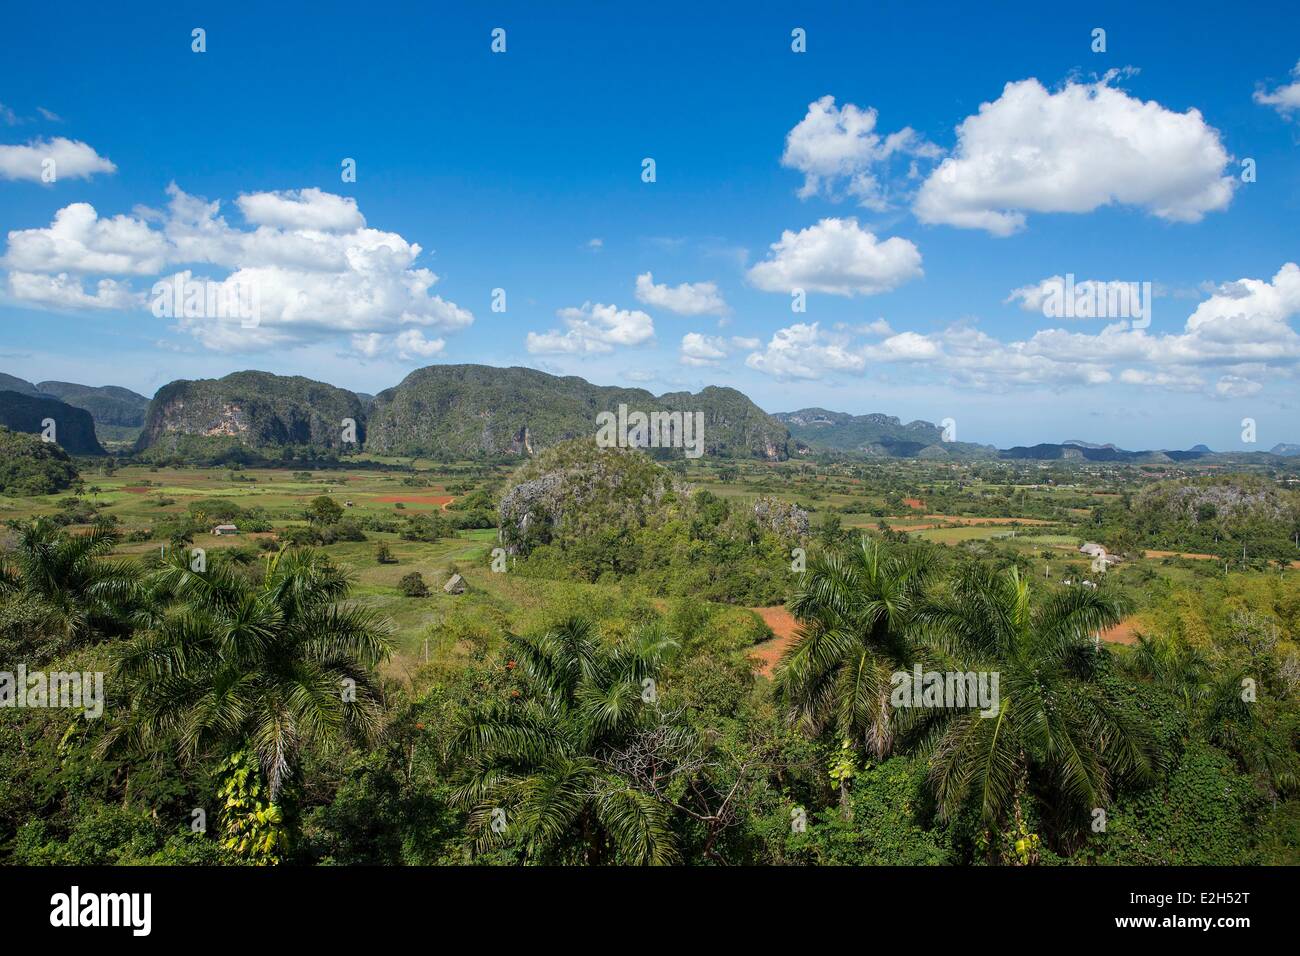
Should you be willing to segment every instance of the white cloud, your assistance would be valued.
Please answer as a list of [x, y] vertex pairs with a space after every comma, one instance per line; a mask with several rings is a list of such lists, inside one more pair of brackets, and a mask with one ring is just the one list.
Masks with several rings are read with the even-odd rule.
[[8, 247], [3, 262], [9, 269], [32, 272], [67, 272], [119, 275], [155, 275], [166, 266], [169, 251], [165, 238], [140, 220], [124, 215], [101, 219], [92, 205], [85, 203], [75, 203], [58, 210], [49, 228], [19, 230], [8, 232]]
[[236, 202], [246, 221], [250, 223], [294, 230], [316, 230], [334, 232], [354, 232], [366, 226], [364, 218], [358, 210], [355, 199], [322, 192], [319, 188], [239, 195]]
[[1026, 212], [1088, 212], [1109, 204], [1136, 206], [1168, 221], [1197, 222], [1207, 213], [1227, 208], [1237, 181], [1224, 172], [1230, 158], [1216, 130], [1207, 125], [1197, 109], [1178, 114], [1153, 101], [1143, 102], [1109, 85], [1113, 74], [1094, 84], [1068, 83], [1056, 93], [1049, 92], [1035, 78], [1007, 84], [998, 100], [984, 104], [957, 127], [957, 151], [928, 176], [912, 207], [920, 221], [986, 230], [1003, 237], [1024, 227]]
[[1287, 320], [1300, 312], [1300, 268], [1294, 263], [1286, 263], [1271, 280], [1245, 279], [1220, 285], [1209, 298], [1199, 304], [1187, 321], [1188, 331], [1199, 330], [1211, 333], [1231, 326], [1238, 335], [1247, 331], [1272, 337], [1287, 329]]
[[[260, 223], [250, 230], [233, 227], [220, 215], [220, 203], [192, 196], [171, 185], [167, 210], [137, 209], [135, 215], [100, 219], [92, 206], [81, 202], [61, 208], [48, 228], [10, 232], [4, 264], [14, 272], [48, 273], [61, 272], [107, 275], [156, 275], [180, 265], [210, 265], [229, 271], [219, 284], [257, 290], [261, 321], [251, 329], [237, 317], [177, 317], [177, 326], [215, 350], [245, 350], [304, 343], [330, 334], [396, 333], [414, 326], [448, 332], [473, 324], [473, 313], [430, 292], [439, 276], [414, 264], [422, 249], [399, 235], [367, 227], [353, 200], [308, 190], [242, 195], [236, 204]], [[408, 355], [426, 355], [438, 340], [406, 338]]]
[[699, 367], [716, 366], [731, 355], [734, 350], [752, 350], [761, 347], [761, 340], [756, 338], [708, 336], [694, 331], [683, 336], [679, 351], [679, 361], [684, 365]]
[[635, 289], [638, 301], [650, 306], [666, 309], [679, 314], [692, 316], [710, 314], [725, 316], [730, 310], [714, 282], [683, 283], [674, 287], [654, 283], [652, 273], [647, 272], [637, 276]]
[[396, 337], [395, 342], [400, 357], [404, 359], [417, 358], [430, 358], [443, 352], [446, 344], [444, 339], [440, 338], [430, 340], [425, 338], [419, 329], [409, 329], [400, 333]]
[[818, 323], [799, 323], [777, 330], [763, 351], [754, 351], [746, 358], [746, 366], [781, 379], [817, 379], [829, 372], [861, 372], [867, 363], [864, 357], [847, 349], [843, 344], [822, 332]]
[[384, 352], [385, 336], [379, 333], [366, 333], [351, 335], [351, 342], [353, 349], [367, 358], [376, 358]]
[[355, 334], [351, 336], [351, 345], [354, 351], [369, 359], [379, 358], [391, 352], [395, 352], [401, 360], [428, 359], [440, 354], [445, 350], [446, 341], [441, 338], [427, 340], [419, 329], [408, 329], [393, 336], [376, 333]]
[[682, 364], [695, 367], [716, 366], [728, 355], [726, 340], [720, 337], [712, 337], [692, 332], [683, 336], [680, 347], [679, 359]]
[[911, 362], [931, 360], [939, 355], [939, 346], [928, 337], [914, 332], [907, 331], [890, 336], [878, 344], [871, 346], [864, 350], [863, 354], [872, 361], [887, 362]]
[[611, 352], [617, 346], [631, 346], [643, 344], [654, 338], [653, 321], [649, 315], [639, 310], [620, 310], [615, 306], [588, 302], [579, 308], [565, 308], [557, 311], [557, 315], [567, 327], [567, 331], [552, 329], [544, 333], [528, 332], [526, 339], [526, 348], [530, 354], [587, 354]]
[[108, 278], [99, 280], [93, 293], [86, 293], [81, 280], [64, 272], [53, 275], [11, 271], [8, 276], [10, 293], [23, 303], [57, 309], [127, 310], [140, 308], [144, 303], [144, 297], [134, 292], [125, 284]]
[[[1005, 390], [1020, 386], [1063, 388], [1113, 383], [1178, 392], [1205, 391], [1217, 397], [1240, 397], [1259, 393], [1265, 376], [1294, 377], [1300, 370], [1300, 338], [1290, 324], [1300, 312], [1300, 265], [1286, 262], [1270, 280], [1244, 279], [1221, 285], [1189, 315], [1181, 332], [1159, 335], [1115, 321], [1092, 335], [1059, 328], [1043, 329], [1027, 339], [1002, 342], [966, 322], [935, 333], [900, 332], [873, 344], [853, 344], [852, 333], [863, 334], [866, 329], [846, 327], [839, 338], [820, 334], [816, 325], [796, 325], [778, 332], [765, 351], [752, 354], [746, 362], [752, 368], [783, 378], [817, 378], [829, 370], [860, 371], [867, 366], [911, 365], [915, 375], [936, 377], [950, 384], [984, 390]], [[1213, 386], [1206, 385], [1212, 369], [1219, 377]]]
[[1253, 98], [1256, 103], [1271, 106], [1281, 115], [1286, 118], [1290, 118], [1292, 114], [1300, 110], [1300, 61], [1292, 70], [1292, 75], [1295, 79], [1290, 84], [1280, 85], [1269, 92], [1262, 89], [1256, 91]]
[[1020, 308], [1025, 311], [1041, 313], [1044, 302], [1052, 295], [1063, 295], [1065, 281], [1062, 276], [1057, 275], [1042, 280], [1035, 284], [1019, 287], [1011, 291], [1003, 303], [1008, 304], [1019, 300]]
[[98, 173], [115, 173], [117, 168], [108, 158], [99, 156], [93, 148], [84, 142], [55, 137], [54, 139], [34, 140], [25, 145], [0, 145], [0, 178], [11, 180], [25, 180], [35, 182], [45, 182], [46, 160], [53, 160], [54, 181], [66, 179], [87, 179]]
[[897, 153], [936, 158], [941, 152], [908, 127], [883, 137], [876, 130], [878, 114], [874, 108], [862, 109], [849, 102], [837, 109], [833, 96], [827, 95], [810, 104], [806, 115], [787, 135], [781, 165], [801, 171], [806, 178], [798, 194], [803, 199], [822, 193], [834, 200], [839, 188], [859, 200], [860, 204], [876, 210], [888, 208], [885, 192], [873, 167], [884, 163]]
[[1215, 387], [1215, 393], [1217, 397], [1226, 398], [1237, 398], [1250, 397], [1260, 392], [1263, 386], [1259, 383], [1236, 375], [1228, 375], [1220, 378]]
[[922, 274], [920, 253], [912, 242], [895, 236], [879, 242], [874, 234], [859, 227], [856, 218], [827, 218], [798, 232], [783, 231], [780, 241], [772, 244], [769, 257], [748, 270], [749, 281], [762, 291], [791, 293], [795, 288], [844, 296], [877, 294], [891, 290]]

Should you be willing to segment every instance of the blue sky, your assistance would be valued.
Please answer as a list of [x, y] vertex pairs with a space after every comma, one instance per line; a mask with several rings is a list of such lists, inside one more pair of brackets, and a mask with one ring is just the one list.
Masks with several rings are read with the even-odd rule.
[[[991, 13], [966, 4], [889, 3], [606, 5], [466, 4], [135, 5], [126, 13], [74, 2], [58, 12], [12, 6], [0, 46], [0, 232], [8, 234], [0, 270], [0, 369], [26, 378], [127, 385], [149, 395], [168, 380], [263, 367], [374, 393], [434, 361], [522, 365], [660, 392], [720, 383], [742, 389], [769, 412], [809, 406], [958, 422], [958, 438], [1002, 445], [1081, 438], [1133, 447], [1241, 447], [1241, 419], [1257, 420], [1259, 447], [1300, 439], [1295, 417], [1300, 281], [1300, 242], [1300, 23], [1287, 5], [1182, 4], [1162, 10], [1094, 3], [1068, 13], [1015, 4]], [[258, 284], [261, 315], [256, 329], [205, 315], [180, 321], [150, 311], [152, 284], [185, 269], [197, 280]], [[1084, 280], [1152, 283], [1151, 323], [1046, 317], [1040, 299], [1065, 274]], [[39, 179], [43, 156], [59, 158], [55, 182]], [[341, 181], [342, 159], [356, 159], [356, 182]], [[491, 30], [506, 30], [506, 52], [493, 54]], [[206, 30], [206, 52], [192, 52], [192, 29]], [[792, 288], [805, 289], [806, 311], [792, 312]], [[806, 30], [806, 53], [791, 50], [793, 29]], [[1240, 181], [1245, 158], [1255, 160], [1256, 182]], [[506, 312], [492, 311], [493, 289], [505, 289]], [[1096, 27], [1106, 30], [1104, 54], [1091, 51]], [[655, 182], [643, 182], [644, 158], [655, 159]]]

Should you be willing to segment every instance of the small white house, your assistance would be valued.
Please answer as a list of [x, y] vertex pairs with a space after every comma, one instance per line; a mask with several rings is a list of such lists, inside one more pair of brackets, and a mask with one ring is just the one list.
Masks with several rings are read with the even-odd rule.
[[1086, 542], [1078, 548], [1079, 552], [1094, 557], [1104, 557], [1107, 553], [1104, 547], [1099, 544], [1091, 542]]
[[215, 527], [212, 532], [213, 536], [231, 535], [235, 535], [239, 534], [237, 526], [233, 524], [223, 524]]

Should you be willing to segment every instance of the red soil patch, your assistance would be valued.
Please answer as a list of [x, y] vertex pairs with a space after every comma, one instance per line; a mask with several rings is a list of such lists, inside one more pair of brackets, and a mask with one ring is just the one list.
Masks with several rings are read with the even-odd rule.
[[775, 666], [795, 639], [798, 622], [784, 606], [751, 608], [777, 636], [755, 646], [749, 654], [755, 664], [755, 670], [765, 676], [771, 676]]
[[1215, 555], [1199, 553], [1187, 553], [1170, 551], [1154, 550], [1147, 550], [1144, 557], [1151, 558], [1163, 558], [1178, 557], [1199, 560], [1218, 560]]
[[137, 486], [119, 488], [119, 490], [123, 492], [134, 494], [149, 494], [153, 489], [149, 487]]
[[1113, 627], [1101, 632], [1101, 641], [1109, 643], [1127, 645], [1136, 644], [1136, 638], [1134, 618], [1130, 617], [1122, 621]]
[[440, 495], [389, 495], [372, 499], [381, 503], [409, 503], [438, 505], [444, 508], [454, 500], [454, 496]]
[[916, 498], [902, 498], [902, 503], [911, 508], [919, 510], [923, 510], [925, 506], [921, 500]]

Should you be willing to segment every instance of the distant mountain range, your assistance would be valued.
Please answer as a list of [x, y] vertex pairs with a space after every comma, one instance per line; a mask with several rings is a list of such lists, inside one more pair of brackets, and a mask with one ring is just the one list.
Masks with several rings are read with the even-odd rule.
[[[219, 379], [177, 380], [161, 388], [151, 400], [124, 388], [50, 381], [35, 384], [0, 372], [0, 423], [20, 432], [39, 433], [46, 417], [57, 421], [59, 444], [72, 454], [103, 454], [96, 432], [105, 440], [135, 440], [135, 451], [184, 455], [197, 448], [238, 445], [260, 450], [302, 446], [343, 453], [356, 448], [383, 455], [477, 458], [526, 457], [568, 438], [595, 434], [597, 414], [626, 406], [631, 412], [703, 412], [705, 454], [713, 457], [775, 460], [813, 455], [948, 460], [1010, 460], [1172, 463], [1224, 457], [1202, 444], [1185, 450], [1126, 451], [1114, 445], [1073, 440], [1004, 449], [945, 439], [942, 427], [920, 420], [906, 423], [885, 414], [854, 415], [815, 407], [769, 415], [736, 389], [710, 386], [697, 393], [679, 392], [656, 396], [643, 389], [595, 385], [575, 376], [561, 377], [522, 367], [500, 368], [478, 365], [435, 365], [413, 371], [398, 385], [371, 396], [302, 377], [244, 370]], [[1300, 457], [1300, 444], [1281, 443], [1270, 449], [1273, 456]]]
[[829, 451], [873, 457], [965, 458], [994, 456], [997, 450], [992, 447], [954, 441], [944, 442], [942, 428], [932, 423], [918, 420], [904, 425], [898, 418], [881, 414], [854, 415], [817, 408], [808, 408], [793, 412], [772, 414], [772, 418], [786, 425], [798, 446], [810, 452]]
[[0, 389], [34, 397], [49, 397], [90, 412], [96, 424], [133, 428], [143, 425], [150, 401], [147, 397], [118, 386], [95, 387], [56, 381], [34, 383], [0, 372]]
[[89, 412], [45, 395], [22, 393], [10, 390], [0, 390], [0, 425], [16, 432], [39, 435], [51, 434], [54, 442], [71, 455], [103, 455], [105, 451], [96, 438], [94, 420]]

